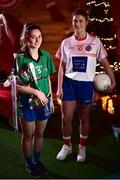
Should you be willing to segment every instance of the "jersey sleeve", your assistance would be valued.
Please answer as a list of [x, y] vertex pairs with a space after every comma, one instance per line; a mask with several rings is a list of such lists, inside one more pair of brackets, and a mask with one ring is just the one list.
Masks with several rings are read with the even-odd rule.
[[55, 56], [62, 61], [65, 62], [67, 61], [66, 52], [65, 48], [66, 49], [65, 41], [63, 40], [56, 53]]
[[102, 43], [98, 37], [96, 41], [98, 42], [96, 42], [97, 50], [97, 54], [96, 52], [97, 57], [97, 61], [101, 62], [103, 58], [107, 57], [107, 52], [104, 47]]
[[48, 52], [48, 66], [47, 64], [48, 68], [48, 72], [49, 76], [55, 72], [56, 72], [56, 69], [50, 54]]

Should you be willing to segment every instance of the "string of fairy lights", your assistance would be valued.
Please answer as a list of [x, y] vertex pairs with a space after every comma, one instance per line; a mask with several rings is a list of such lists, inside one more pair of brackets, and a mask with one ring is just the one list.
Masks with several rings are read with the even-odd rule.
[[110, 18], [110, 19], [106, 17], [103, 19], [91, 18], [90, 21], [94, 21], [102, 23], [106, 21], [111, 22], [113, 21], [113, 18]]
[[110, 7], [110, 6], [109, 2], [104, 2], [104, 1], [100, 3], [96, 3], [96, 1], [94, 1], [96, 0], [92, 1], [85, 3], [90, 6], [91, 4], [95, 4], [95, 6], [99, 6], [104, 5], [106, 7]]
[[[112, 21], [114, 20], [113, 17], [109, 17], [108, 12], [109, 12], [110, 4], [109, 2], [104, 0], [104, 1], [101, 2], [96, 0], [91, 0], [93, 1], [90, 1], [86, 3], [87, 7], [91, 8], [90, 7], [98, 8], [99, 6], [103, 8], [104, 5], [104, 11], [105, 17], [103, 17], [103, 16], [99, 18], [95, 17], [91, 17], [88, 15], [89, 20], [92, 22], [105, 23], [105, 22], [108, 23], [114, 22]], [[107, 37], [100, 37], [100, 38], [102, 41], [104, 46], [107, 51], [115, 50], [117, 48], [115, 44], [116, 43], [111, 43], [116, 40], [117, 36], [116, 33], [115, 33], [110, 35], [112, 36], [108, 38], [109, 37], [105, 38]], [[114, 71], [120, 71], [120, 62], [116, 61], [113, 61], [115, 62], [111, 65], [110, 65]], [[100, 64], [97, 64], [97, 66], [100, 66]], [[102, 67], [101, 68], [102, 70]]]

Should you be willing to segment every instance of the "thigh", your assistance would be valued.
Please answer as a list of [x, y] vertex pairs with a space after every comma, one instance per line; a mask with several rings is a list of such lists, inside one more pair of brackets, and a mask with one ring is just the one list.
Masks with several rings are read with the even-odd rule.
[[73, 80], [65, 76], [64, 75], [63, 88], [63, 95], [62, 100], [65, 101], [74, 101], [75, 99], [75, 94], [73, 86]]
[[63, 101], [62, 104], [62, 114], [64, 119], [67, 119], [67, 121], [70, 120], [72, 120], [76, 107], [76, 101]]
[[34, 131], [35, 126], [35, 122], [34, 121], [30, 122], [26, 121], [23, 119], [21, 119], [20, 122], [21, 127], [22, 131], [22, 133], [26, 136], [32, 136]]
[[88, 105], [86, 104], [91, 104], [93, 101], [93, 82], [85, 82], [79, 81], [81, 82], [77, 81], [74, 81], [74, 88], [76, 93], [77, 91], [76, 96], [76, 98], [81, 105], [83, 104]]
[[35, 134], [43, 134], [46, 127], [47, 123], [48, 120], [40, 120], [39, 122], [39, 120], [35, 122]]
[[79, 109], [80, 107], [79, 112], [79, 116], [81, 120], [87, 121], [89, 118], [91, 110], [91, 104], [87, 104], [89, 105], [80, 105]]

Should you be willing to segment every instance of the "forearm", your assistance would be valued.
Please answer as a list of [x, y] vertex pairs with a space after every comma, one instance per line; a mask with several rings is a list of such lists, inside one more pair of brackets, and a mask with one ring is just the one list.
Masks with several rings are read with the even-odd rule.
[[63, 62], [61, 62], [59, 67], [58, 74], [58, 89], [62, 89], [63, 83], [64, 71], [64, 67], [65, 69]]
[[50, 77], [49, 78], [49, 83], [50, 93], [48, 93], [52, 96], [50, 97], [53, 98], [52, 87]]
[[33, 88], [29, 86], [25, 86], [17, 85], [16, 87], [19, 92], [33, 95], [37, 96], [38, 90]]
[[105, 73], [109, 75], [108, 76], [110, 77], [112, 83], [116, 84], [114, 74], [111, 67], [110, 67], [109, 63], [105, 58], [103, 62], [103, 64], [102, 62], [104, 69]]
[[110, 78], [112, 83], [115, 83], [115, 79], [112, 69], [111, 68], [109, 69], [105, 69], [106, 75], [107, 73]]
[[22, 93], [26, 93], [29, 94], [34, 95], [40, 100], [43, 105], [46, 105], [44, 104], [48, 103], [48, 99], [47, 98], [43, 92], [33, 88], [29, 86], [25, 86], [17, 85], [17, 90]]

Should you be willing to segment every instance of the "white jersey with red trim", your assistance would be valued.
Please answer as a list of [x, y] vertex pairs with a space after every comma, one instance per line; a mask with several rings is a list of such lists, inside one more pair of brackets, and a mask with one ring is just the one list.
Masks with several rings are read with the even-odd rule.
[[87, 35], [85, 39], [83, 40], [76, 40], [75, 36], [73, 35], [68, 38], [64, 39], [61, 44], [56, 54], [56, 57], [63, 61], [66, 64], [65, 69], [65, 75], [69, 78], [80, 81], [93, 81], [94, 75], [95, 77], [96, 65], [97, 61], [101, 62], [103, 58], [107, 57], [107, 53], [100, 40], [98, 37], [95, 37], [87, 33]]

